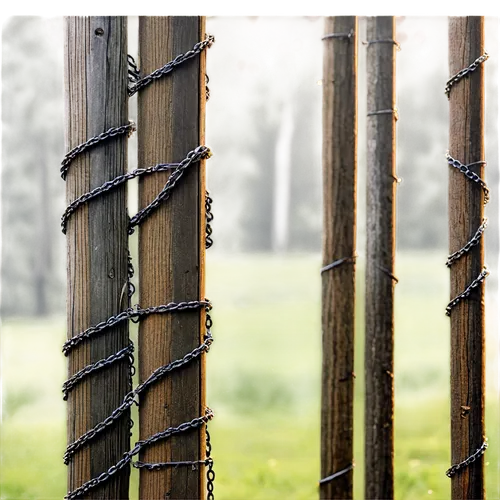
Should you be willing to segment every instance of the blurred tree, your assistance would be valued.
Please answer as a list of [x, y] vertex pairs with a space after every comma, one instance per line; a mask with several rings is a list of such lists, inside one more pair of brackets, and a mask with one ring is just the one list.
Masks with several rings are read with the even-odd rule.
[[63, 154], [62, 45], [62, 23], [60, 18], [48, 19], [33, 17], [12, 17], [4, 28], [2, 51], [2, 106], [3, 132], [2, 165], [2, 229], [3, 235], [2, 258], [2, 315], [43, 315], [64, 310], [64, 268], [62, 264], [64, 239], [59, 231], [59, 214], [63, 209], [64, 183], [60, 180], [58, 165]]
[[296, 89], [292, 98], [295, 105], [294, 115], [295, 123], [294, 137], [292, 143], [292, 174], [290, 216], [291, 223], [290, 244], [290, 249], [305, 251], [320, 251], [321, 247], [322, 215], [322, 160], [321, 156], [322, 146], [322, 132], [321, 128], [322, 120], [321, 111], [322, 89], [314, 78], [314, 73], [305, 78]]
[[448, 239], [447, 234], [447, 185], [448, 173], [444, 156], [448, 143], [448, 121], [447, 102], [443, 92], [444, 71], [440, 70], [438, 65], [437, 70], [426, 79], [426, 92], [421, 92], [421, 82], [406, 79], [402, 81], [398, 90], [398, 110], [401, 118], [398, 122], [397, 137], [398, 148], [397, 155], [398, 175], [403, 179], [398, 189], [397, 208], [398, 247], [408, 249], [446, 248]]
[[[258, 124], [255, 128], [248, 146], [248, 154], [253, 157], [256, 168], [247, 176], [244, 194], [246, 201], [246, 209], [240, 214], [240, 223], [244, 229], [242, 245], [245, 250], [254, 251], [268, 251], [272, 250], [273, 206], [274, 185], [276, 181], [274, 164], [275, 158], [275, 147], [279, 129], [276, 109], [264, 100], [256, 103], [250, 112], [251, 122]], [[261, 95], [266, 93], [261, 91]]]

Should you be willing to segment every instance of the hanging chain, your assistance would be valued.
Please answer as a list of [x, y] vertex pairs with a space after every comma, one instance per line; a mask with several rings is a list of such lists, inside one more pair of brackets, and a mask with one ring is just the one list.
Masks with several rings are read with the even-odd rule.
[[[97, 435], [120, 419], [134, 403], [138, 405], [138, 397], [141, 392], [171, 372], [184, 366], [208, 352], [213, 341], [211, 332], [212, 322], [209, 312], [212, 306], [208, 300], [194, 300], [142, 308], [137, 305], [131, 308], [131, 300], [136, 288], [132, 282], [134, 271], [130, 252], [127, 253], [127, 279], [120, 298], [121, 305], [123, 296], [127, 296], [128, 307], [122, 312], [86, 329], [64, 343], [63, 351], [66, 356], [81, 342], [123, 321], [129, 320], [135, 322], [151, 314], [168, 313], [205, 308], [206, 314], [204, 342], [184, 356], [156, 369], [146, 380], [133, 389], [133, 376], [135, 372], [133, 351], [134, 347], [132, 342], [126, 347], [102, 360], [89, 364], [69, 378], [63, 385], [63, 392], [65, 401], [71, 390], [86, 377], [127, 357], [130, 365], [129, 376], [129, 391], [125, 396], [121, 404], [105, 419], [86, 432], [67, 447], [63, 461], [68, 464], [75, 452], [89, 442]], [[82, 195], [69, 204], [61, 218], [62, 231], [66, 233], [67, 223], [70, 217], [80, 206], [136, 177], [162, 171], [173, 170], [162, 190], [151, 203], [129, 220], [128, 233], [132, 234], [135, 227], [153, 212], [161, 203], [166, 201], [188, 167], [211, 156], [209, 148], [205, 146], [200, 146], [188, 153], [180, 163], [164, 163], [146, 168], [141, 168], [117, 177]], [[181, 432], [200, 427], [213, 417], [212, 411], [207, 407], [205, 415], [157, 433], [144, 440], [138, 442], [133, 449], [125, 453], [121, 460], [104, 472], [68, 494], [65, 499], [74, 500], [105, 481], [118, 471], [128, 465], [143, 447]], [[214, 41], [213, 35], [207, 35], [205, 40], [196, 44], [192, 50], [178, 56], [174, 60], [145, 77], [141, 78], [139, 69], [132, 56], [128, 56], [128, 94], [132, 95], [155, 80], [170, 73], [174, 68], [211, 46]], [[99, 143], [126, 133], [130, 135], [136, 128], [133, 122], [119, 127], [113, 127], [74, 148], [66, 154], [61, 164], [61, 176], [65, 181], [71, 162], [80, 154]], [[169, 462], [150, 464], [138, 461], [133, 463], [134, 467], [155, 470], [162, 467], [188, 465], [194, 469], [201, 465], [208, 466], [207, 476], [209, 499], [213, 499], [213, 480], [215, 476], [209, 447], [210, 438], [207, 430], [207, 458], [204, 460]], [[206, 237], [205, 244], [207, 248], [212, 244], [210, 223], [214, 217], [210, 210], [212, 200], [207, 193], [205, 198], [206, 220]], [[208, 75], [205, 75], [205, 98], [209, 98]], [[134, 424], [130, 417], [130, 430]]]
[[213, 201], [210, 196], [208, 191], [206, 191], [205, 198], [205, 203], [206, 225], [206, 231], [205, 248], [208, 249], [213, 245], [212, 232], [211, 222], [212, 222], [214, 218], [213, 214], [211, 210]]
[[206, 425], [206, 460], [207, 470], [206, 474], [207, 480], [207, 500], [214, 500], [214, 493], [213, 495], [214, 487], [215, 473], [213, 469], [213, 459], [211, 456], [212, 447], [210, 439], [210, 435], [208, 429], [208, 425]]

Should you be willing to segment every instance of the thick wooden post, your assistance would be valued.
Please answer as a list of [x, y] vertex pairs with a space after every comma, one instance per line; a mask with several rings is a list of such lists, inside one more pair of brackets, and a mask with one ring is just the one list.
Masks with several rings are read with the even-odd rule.
[[[484, 285], [481, 284], [464, 300], [451, 309], [451, 464], [458, 464], [474, 453], [483, 444], [485, 436], [484, 416], [485, 344]], [[452, 86], [449, 97], [450, 120], [449, 153], [453, 158], [466, 165], [484, 160], [484, 64], [480, 64], [477, 68]], [[479, 184], [470, 180], [456, 168], [449, 168], [449, 245], [450, 253], [458, 251], [471, 239], [482, 223], [484, 210], [484, 192]], [[449, 19], [449, 70], [452, 77], [484, 54], [484, 19], [478, 17], [453, 17]], [[450, 299], [462, 293], [482, 272], [484, 261], [484, 238], [450, 266]], [[473, 463], [457, 472], [451, 479], [452, 499], [485, 499], [483, 467], [485, 459], [481, 456]], [[470, 166], [470, 170], [482, 178], [484, 174], [484, 163], [478, 163]]]
[[[144, 307], [203, 298], [204, 250], [204, 168], [203, 163], [192, 166], [184, 175], [167, 202], [163, 204], [146, 219], [139, 230], [140, 304]], [[139, 167], [146, 167], [162, 162], [178, 162], [205, 140], [203, 126], [205, 97], [204, 52], [179, 66], [171, 73], [138, 92], [138, 145]], [[199, 358], [149, 388], [140, 398], [140, 438], [145, 439], [157, 432], [187, 422], [204, 414], [204, 368]], [[157, 368], [182, 357], [200, 344], [203, 313], [197, 310], [163, 315], [152, 315], [141, 321], [139, 333], [140, 380], [144, 380]], [[189, 50], [204, 37], [204, 17], [141, 17], [139, 21], [139, 57], [141, 73], [146, 75]], [[190, 467], [180, 466], [151, 471], [140, 469], [140, 499], [197, 499], [203, 496], [202, 476], [204, 467], [194, 470]], [[147, 447], [139, 458], [145, 462], [192, 461], [202, 459], [205, 436], [203, 428], [180, 434]], [[157, 173], [139, 181], [139, 204], [141, 209], [152, 201], [165, 185], [170, 173]]]
[[393, 428], [394, 408], [393, 354], [394, 332], [394, 289], [395, 223], [395, 56], [395, 17], [372, 17], [367, 20], [367, 168], [367, 227], [365, 323], [365, 385], [366, 389], [365, 412], [365, 499], [394, 499], [394, 432]]
[[353, 422], [354, 364], [355, 280], [356, 211], [357, 119], [357, 17], [326, 17], [325, 24], [323, 73], [323, 260], [322, 281], [322, 320], [323, 342], [321, 431], [321, 468], [320, 499], [353, 499]]
[[[66, 145], [68, 150], [109, 129], [127, 124], [127, 20], [122, 17], [67, 17], [65, 23], [65, 88], [66, 110]], [[122, 294], [127, 281], [127, 253], [128, 245], [126, 203], [126, 189], [122, 186], [91, 201], [78, 209], [68, 222], [67, 233], [68, 266], [67, 281], [68, 339], [127, 307], [127, 294]], [[108, 416], [119, 406], [129, 389], [129, 370], [127, 362], [119, 362], [84, 379], [68, 394], [68, 443], [74, 441]], [[126, 148], [126, 136], [121, 135], [102, 143], [77, 156], [70, 165], [67, 177], [67, 199], [68, 203], [84, 193], [125, 172], [127, 163]], [[75, 453], [69, 464], [68, 487], [71, 492], [87, 481], [100, 475], [121, 459], [130, 446], [129, 419], [126, 415]], [[128, 345], [128, 327], [123, 323], [82, 342], [69, 353], [69, 376], [73, 375], [85, 366], [114, 354]], [[128, 499], [129, 468], [125, 468], [86, 494], [88, 498]]]

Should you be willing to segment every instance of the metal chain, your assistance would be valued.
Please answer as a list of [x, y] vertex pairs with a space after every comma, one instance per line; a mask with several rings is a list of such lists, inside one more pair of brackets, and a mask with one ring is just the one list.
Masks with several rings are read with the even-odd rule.
[[60, 170], [62, 179], [66, 180], [67, 172], [71, 163], [77, 156], [93, 146], [108, 139], [119, 135], [126, 134], [130, 135], [136, 128], [135, 123], [130, 120], [128, 124], [118, 127], [112, 127], [106, 131], [98, 135], [93, 137], [69, 151], [65, 156], [61, 164], [61, 168]]
[[168, 438], [176, 434], [184, 432], [188, 430], [198, 428], [204, 424], [213, 417], [213, 412], [208, 407], [204, 416], [195, 418], [189, 422], [184, 423], [176, 427], [171, 427], [161, 432], [156, 434], [145, 440], [137, 442], [133, 449], [125, 453], [120, 461], [98, 476], [86, 482], [78, 488], [68, 493], [65, 497], [66, 500], [73, 500], [80, 497], [91, 489], [108, 480], [113, 475], [132, 461], [133, 457], [139, 453], [143, 447], [159, 440]]
[[208, 460], [198, 460], [196, 461], [176, 461], [168, 462], [148, 463], [140, 461], [133, 462], [132, 465], [135, 468], [144, 468], [151, 471], [159, 470], [163, 468], [172, 467], [176, 468], [180, 466], [191, 466], [193, 471], [198, 469], [198, 465], [208, 465]]
[[68, 446], [64, 455], [64, 461], [67, 465], [74, 453], [92, 439], [99, 433], [119, 419], [132, 404], [138, 404], [136, 397], [147, 388], [162, 378], [168, 373], [183, 366], [188, 364], [204, 352], [208, 352], [213, 340], [210, 331], [207, 331], [206, 337], [204, 342], [182, 358], [158, 368], [142, 383], [137, 386], [135, 390], [130, 391], [124, 398], [120, 406], [113, 411], [106, 419], [100, 422]]
[[486, 51], [484, 54], [479, 57], [470, 65], [468, 67], [461, 70], [448, 80], [445, 87], [445, 93], [449, 99], [452, 86], [470, 73], [474, 71], [483, 63], [490, 57]]
[[453, 465], [446, 471], [446, 475], [450, 478], [454, 475], [460, 470], [474, 462], [483, 455], [488, 447], [488, 438], [485, 438], [481, 447], [477, 449], [474, 453], [463, 461], [457, 464]]
[[213, 245], [212, 232], [211, 222], [214, 220], [214, 216], [211, 210], [213, 201], [210, 196], [208, 191], [206, 191], [205, 198], [205, 203], [206, 225], [206, 231], [205, 248], [208, 249]]
[[208, 74], [205, 74], [205, 94], [206, 100], [207, 102], [210, 98], [210, 90], [208, 86], [209, 80], [209, 78]]
[[474, 289], [480, 285], [485, 279], [489, 274], [489, 272], [485, 266], [478, 277], [472, 281], [467, 288], [450, 302], [446, 308], [446, 315], [450, 317], [452, 308], [456, 306], [460, 301], [468, 297]]
[[[127, 281], [123, 290], [128, 292], [128, 308], [117, 315], [87, 329], [68, 340], [63, 346], [63, 352], [67, 356], [74, 347], [84, 340], [122, 321], [129, 320], [136, 322], [150, 314], [199, 309], [204, 306], [207, 311], [205, 324], [206, 330], [203, 343], [182, 358], [158, 368], [143, 382], [133, 389], [133, 376], [135, 372], [133, 350], [133, 343], [120, 351], [85, 367], [67, 380], [63, 385], [64, 400], [68, 398], [68, 392], [87, 375], [128, 357], [130, 365], [129, 378], [129, 390], [122, 402], [107, 418], [89, 430], [68, 446], [64, 455], [64, 461], [67, 465], [74, 453], [99, 433], [123, 416], [133, 403], [138, 404], [137, 397], [141, 392], [173, 370], [184, 366], [208, 351], [213, 341], [211, 333], [212, 320], [209, 314], [211, 307], [210, 301], [188, 301], [144, 308], [131, 308], [131, 299], [136, 289], [132, 281], [134, 270], [130, 253], [128, 251], [128, 264]], [[210, 157], [212, 152], [205, 146], [200, 146], [188, 154], [182, 162], [174, 164], [160, 164], [147, 168], [138, 169], [113, 179], [74, 200], [67, 208], [61, 219], [63, 233], [65, 233], [68, 220], [78, 207], [92, 199], [138, 176], [166, 170], [174, 169], [163, 189], [151, 203], [129, 220], [129, 234], [133, 233], [134, 227], [140, 223], [157, 208], [162, 201], [166, 201], [187, 168], [194, 163]], [[119, 470], [128, 465], [144, 446], [169, 437], [174, 434], [201, 426], [213, 417], [212, 411], [207, 408], [205, 416], [197, 418], [153, 435], [145, 440], [138, 442], [132, 450], [124, 454], [122, 459], [106, 471], [66, 495], [66, 500], [72, 500], [81, 496], [91, 489], [106, 481]], [[177, 56], [174, 60], [147, 76], [141, 79], [139, 70], [132, 56], [128, 56], [128, 75], [129, 87], [128, 92], [130, 96], [153, 81], [169, 73], [176, 67], [212, 45], [214, 37], [208, 34], [205, 40], [195, 45], [191, 51]], [[136, 128], [132, 121], [122, 127], [113, 127], [74, 148], [65, 155], [61, 165], [61, 176], [65, 181], [70, 164], [77, 156], [98, 143], [125, 133], [131, 134]], [[205, 464], [212, 472], [206, 475], [210, 483], [209, 492], [213, 491], [213, 479], [212, 460], [208, 455], [205, 461], [168, 462], [156, 464], [133, 463], [135, 467], [146, 467], [152, 469], [164, 466], [194, 465]], [[205, 202], [207, 225], [206, 245], [212, 245], [210, 221], [214, 218], [210, 208], [212, 201], [207, 192]], [[206, 100], [211, 95], [208, 86], [209, 78], [205, 74], [206, 80], [205, 86]], [[131, 430], [134, 422], [129, 418]], [[209, 493], [209, 498], [213, 498], [213, 494]]]
[[169, 177], [163, 189], [150, 204], [140, 211], [130, 219], [128, 233], [133, 235], [134, 227], [138, 225], [154, 211], [159, 206], [161, 202], [166, 201], [170, 196], [173, 190], [180, 179], [189, 166], [201, 160], [210, 158], [212, 154], [209, 148], [205, 146], [199, 146], [194, 150], [190, 151], [184, 160], [182, 160]]
[[70, 203], [61, 217], [61, 223], [62, 231], [65, 235], [67, 223], [70, 217], [77, 209], [80, 206], [92, 199], [108, 191], [113, 189], [130, 180], [143, 175], [172, 170], [180, 165], [177, 163], [161, 163], [154, 166], [143, 168], [139, 168], [110, 180], [88, 192], [80, 196]]
[[487, 226], [488, 220], [485, 216], [480, 226], [474, 235], [469, 241], [466, 245], [459, 250], [449, 255], [446, 265], [449, 267], [457, 260], [470, 251], [471, 248], [479, 243], [483, 233]]
[[209, 301], [196, 301], [173, 302], [164, 305], [140, 308], [137, 304], [135, 308], [129, 308], [115, 316], [111, 316], [107, 320], [92, 326], [68, 340], [63, 345], [63, 353], [67, 356], [71, 350], [85, 339], [101, 332], [105, 329], [114, 326], [119, 323], [128, 319], [135, 318], [141, 318], [150, 314], [167, 313], [178, 311], [198, 309], [202, 307], [208, 308], [212, 307]]
[[214, 35], [206, 35], [206, 39], [194, 45], [193, 49], [183, 54], [178, 55], [175, 59], [169, 62], [162, 67], [154, 71], [150, 74], [140, 79], [136, 80], [136, 82], [129, 86], [128, 91], [129, 96], [131, 96], [151, 83], [156, 79], [160, 78], [170, 73], [176, 67], [200, 53], [207, 48], [211, 47], [215, 40]]
[[134, 347], [131, 342], [129, 345], [118, 352], [96, 362], [88, 365], [76, 373], [63, 383], [62, 393], [63, 391], [63, 400], [67, 400], [69, 392], [83, 379], [90, 374], [107, 367], [122, 359], [127, 358], [130, 360], [130, 354], [134, 351]]
[[486, 164], [486, 161], [480, 161], [465, 165], [459, 161], [455, 159], [448, 153], [446, 153], [446, 157], [449, 165], [458, 169], [462, 173], [469, 179], [478, 184], [482, 187], [484, 194], [484, 204], [487, 204], [489, 201], [489, 189], [485, 181], [479, 177], [479, 175], [475, 173], [468, 168], [469, 167], [476, 164]]
[[215, 473], [213, 469], [213, 459], [211, 456], [212, 447], [210, 439], [210, 435], [208, 431], [208, 424], [205, 428], [206, 432], [206, 454], [207, 470], [206, 474], [207, 480], [207, 500], [214, 500], [214, 495], [213, 493], [214, 489]]
[[[484, 196], [484, 204], [487, 204], [489, 200], [489, 189], [485, 181], [477, 174], [469, 169], [472, 165], [483, 164], [487, 163], [484, 161], [478, 161], [465, 165], [455, 159], [447, 151], [446, 156], [448, 164], [457, 169], [471, 181], [480, 185], [483, 190]], [[472, 247], [479, 244], [483, 233], [487, 225], [487, 218], [484, 217], [480, 226], [470, 240], [459, 250], [449, 255], [446, 264], [449, 268], [464, 255], [469, 252]], [[481, 273], [469, 284], [465, 290], [452, 300], [451, 300], [446, 308], [446, 315], [451, 316], [452, 308], [456, 306], [460, 301], [468, 297], [474, 289], [484, 282], [489, 273], [484, 265]], [[486, 53], [479, 57], [470, 65], [456, 74], [447, 81], [445, 89], [445, 93], [449, 99], [452, 86], [461, 79], [477, 69], [477, 67], [488, 59], [488, 54]], [[484, 454], [488, 446], [486, 437], [481, 447], [463, 461], [450, 467], [446, 472], [446, 476], [451, 478], [460, 470], [468, 466]]]

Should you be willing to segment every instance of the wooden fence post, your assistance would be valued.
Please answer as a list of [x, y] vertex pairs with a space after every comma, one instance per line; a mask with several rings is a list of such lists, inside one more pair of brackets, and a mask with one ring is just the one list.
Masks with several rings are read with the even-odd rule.
[[[204, 299], [204, 237], [205, 211], [204, 162], [187, 170], [168, 201], [155, 210], [139, 228], [140, 301], [143, 307], [185, 301]], [[205, 71], [204, 52], [174, 69], [172, 73], [141, 90], [138, 96], [138, 155], [140, 168], [163, 162], [180, 162], [191, 151], [204, 142]], [[205, 376], [203, 360], [198, 358], [178, 371], [174, 371], [151, 387], [140, 397], [140, 438], [145, 439], [156, 433], [201, 416], [205, 410]], [[196, 310], [164, 315], [152, 315], [141, 321], [139, 332], [139, 364], [140, 380], [144, 381], [156, 368], [183, 357], [199, 345], [204, 314]], [[205, 23], [202, 17], [140, 17], [139, 22], [139, 59], [141, 74], [146, 75], [189, 50], [204, 37]], [[204, 495], [202, 474], [205, 468], [180, 467], [156, 470], [140, 469], [140, 499], [198, 499]], [[141, 452], [140, 459], [146, 462], [193, 461], [204, 458], [205, 436], [203, 427], [158, 442]], [[169, 176], [168, 171], [140, 179], [139, 185], [139, 209], [148, 205], [163, 188]]]
[[386, 499], [394, 498], [394, 433], [393, 429], [394, 407], [393, 353], [394, 345], [394, 287], [396, 280], [394, 276], [395, 236], [395, 124], [397, 117], [395, 107], [395, 17], [372, 17], [367, 20], [367, 160], [367, 226], [365, 324], [365, 499]]
[[[68, 221], [66, 230], [68, 259], [67, 286], [67, 301], [68, 339], [115, 314], [127, 307], [127, 294], [122, 293], [127, 283], [127, 260], [128, 242], [125, 186], [121, 186], [79, 208]], [[68, 17], [65, 21], [65, 66], [66, 144], [69, 150], [108, 130], [128, 123], [127, 98], [127, 20], [123, 17]], [[124, 360], [85, 378], [68, 393], [67, 442], [73, 442], [111, 414], [121, 403], [129, 389], [129, 364]], [[67, 175], [67, 202], [71, 202], [79, 196], [125, 172], [127, 164], [126, 135], [121, 135], [93, 147], [75, 157], [71, 163]], [[117, 420], [112, 427], [96, 436], [77, 451], [69, 462], [68, 485], [70, 492], [106, 471], [117, 462], [130, 447], [129, 411], [125, 416]], [[69, 376], [90, 364], [114, 354], [129, 345], [128, 328], [124, 322], [78, 344], [69, 353]], [[88, 491], [86, 498], [128, 499], [129, 468], [124, 468], [97, 487]]]
[[323, 259], [322, 280], [322, 319], [323, 341], [321, 433], [321, 468], [320, 499], [353, 499], [353, 418], [354, 370], [355, 278], [357, 130], [357, 20], [355, 16], [346, 17], [326, 17], [325, 24], [323, 74]]
[[[484, 286], [480, 281], [468, 297], [447, 308], [451, 321], [451, 463], [458, 464], [474, 454], [485, 442], [484, 409], [485, 401], [485, 337]], [[449, 91], [450, 128], [449, 133], [449, 162], [455, 160], [466, 166], [470, 172], [482, 178], [484, 173], [484, 65], [480, 62], [473, 72], [453, 83]], [[457, 252], [469, 242], [483, 223], [485, 196], [487, 192], [481, 184], [468, 177], [457, 168], [449, 168], [449, 253]], [[449, 17], [449, 74], [454, 76], [484, 54], [484, 17]], [[478, 242], [460, 257], [450, 263], [450, 294], [452, 300], [464, 292], [483, 273], [484, 259], [484, 240], [481, 236]], [[479, 456], [474, 462], [451, 475], [451, 493], [454, 500], [485, 499], [483, 456]]]

